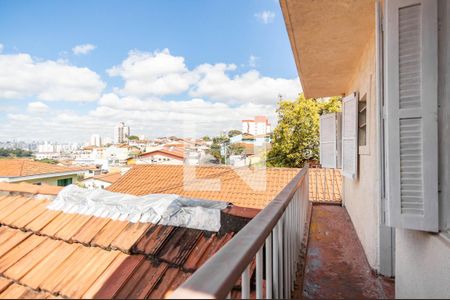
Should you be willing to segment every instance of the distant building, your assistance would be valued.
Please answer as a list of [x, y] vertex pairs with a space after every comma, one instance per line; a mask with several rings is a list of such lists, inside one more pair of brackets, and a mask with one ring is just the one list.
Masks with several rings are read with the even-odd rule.
[[270, 133], [271, 131], [271, 125], [269, 122], [268, 118], [265, 116], [256, 116], [254, 120], [242, 120], [242, 132], [245, 133], [253, 135], [265, 135]]
[[56, 146], [46, 141], [45, 140], [44, 144], [38, 145], [38, 152], [43, 153], [50, 153], [57, 152]]
[[84, 186], [85, 187], [89, 189], [103, 189], [108, 187], [115, 182], [121, 177], [121, 173], [119, 172], [115, 172], [117, 173], [112, 173], [97, 175], [93, 177], [89, 178], [86, 179], [81, 182]]
[[76, 183], [77, 175], [83, 173], [83, 170], [55, 165], [36, 161], [29, 159], [2, 159], [0, 162], [0, 182], [25, 182], [40, 185], [45, 184], [59, 186], [65, 186], [74, 183]]
[[127, 165], [131, 165], [138, 164], [136, 165], [147, 164], [153, 164], [176, 165], [182, 165], [184, 162], [185, 156], [183, 148], [173, 147], [167, 147], [158, 149], [148, 152], [139, 155], [133, 158], [128, 159]]
[[95, 134], [91, 135], [90, 141], [90, 145], [92, 146], [101, 147], [102, 145], [102, 140], [100, 135], [98, 134]]
[[129, 126], [126, 126], [124, 122], [120, 122], [114, 129], [114, 143], [117, 144], [123, 143], [127, 141], [130, 134], [130, 130]]

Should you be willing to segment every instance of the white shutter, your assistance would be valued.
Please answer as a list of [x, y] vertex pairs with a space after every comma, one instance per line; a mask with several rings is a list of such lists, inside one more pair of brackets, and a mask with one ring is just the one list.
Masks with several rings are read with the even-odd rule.
[[337, 168], [337, 155], [336, 151], [337, 147], [336, 132], [336, 117], [334, 113], [333, 113], [320, 116], [320, 163], [323, 168]]
[[355, 179], [357, 176], [357, 167], [358, 158], [357, 160], [358, 150], [358, 139], [357, 141], [358, 130], [357, 125], [358, 127], [358, 98], [356, 92], [343, 98], [342, 103], [342, 171], [342, 175], [348, 178]]
[[437, 0], [387, 0], [386, 4], [385, 49], [385, 79], [386, 127], [387, 196], [389, 203], [388, 224], [395, 227], [437, 232], [438, 228], [438, 170], [437, 159], [438, 155], [437, 128]]

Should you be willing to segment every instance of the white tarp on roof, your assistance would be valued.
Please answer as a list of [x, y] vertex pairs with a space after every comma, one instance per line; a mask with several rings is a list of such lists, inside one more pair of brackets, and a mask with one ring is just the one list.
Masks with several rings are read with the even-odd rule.
[[61, 190], [55, 199], [48, 207], [48, 209], [62, 211], [66, 213], [74, 213], [99, 217], [109, 218], [115, 220], [129, 221], [134, 223], [139, 222], [190, 228], [211, 231], [219, 231], [220, 227], [220, 211], [228, 206], [228, 202], [212, 201], [186, 198], [173, 194], [151, 194], [143, 196], [135, 196], [127, 194], [110, 192], [102, 189], [92, 190], [81, 188], [75, 185], [70, 185]]

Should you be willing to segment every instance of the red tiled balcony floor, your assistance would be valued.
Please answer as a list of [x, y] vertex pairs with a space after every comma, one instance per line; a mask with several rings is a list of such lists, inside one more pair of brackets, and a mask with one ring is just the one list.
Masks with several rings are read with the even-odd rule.
[[370, 268], [349, 216], [345, 208], [336, 205], [314, 205], [313, 207], [303, 286], [303, 295], [304, 299], [329, 298], [394, 298], [394, 281], [383, 277], [374, 275]]

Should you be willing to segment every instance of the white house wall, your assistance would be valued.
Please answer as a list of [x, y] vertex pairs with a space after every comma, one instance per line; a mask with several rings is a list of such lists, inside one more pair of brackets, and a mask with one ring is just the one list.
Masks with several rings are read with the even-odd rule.
[[344, 177], [343, 182], [343, 188], [344, 204], [351, 218], [358, 236], [365, 251], [370, 266], [375, 270], [379, 270], [378, 251], [379, 211], [379, 188], [377, 171], [378, 165], [376, 146], [376, 93], [375, 86], [376, 82], [375, 69], [376, 64], [375, 53], [375, 36], [373, 31], [365, 48], [346, 95], [348, 95], [354, 92], [359, 92], [360, 98], [367, 93], [367, 140], [368, 146], [363, 149], [358, 156], [358, 174], [356, 179], [352, 180]]
[[450, 298], [450, 188], [450, 142], [448, 136], [450, 125], [450, 8], [450, 1], [440, 0], [438, 10], [440, 19], [439, 46], [439, 84], [438, 99], [440, 108], [439, 113], [439, 172], [440, 190], [439, 197], [440, 227], [441, 233], [435, 234], [417, 231], [396, 229], [396, 298]]

